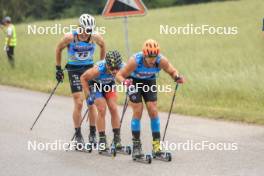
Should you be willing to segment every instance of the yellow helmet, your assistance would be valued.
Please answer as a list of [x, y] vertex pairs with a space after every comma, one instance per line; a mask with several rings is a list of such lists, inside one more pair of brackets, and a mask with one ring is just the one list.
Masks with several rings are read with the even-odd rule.
[[144, 56], [147, 57], [154, 57], [158, 56], [160, 52], [160, 48], [158, 42], [152, 39], [147, 39], [149, 40], [146, 40], [144, 44], [142, 49], [143, 53]]

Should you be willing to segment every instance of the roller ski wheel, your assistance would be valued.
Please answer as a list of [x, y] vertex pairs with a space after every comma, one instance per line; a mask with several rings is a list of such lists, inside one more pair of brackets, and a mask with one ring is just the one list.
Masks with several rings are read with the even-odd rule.
[[151, 155], [147, 154], [149, 155], [145, 155], [145, 158], [149, 165], [150, 163], [151, 165], [152, 159]]
[[[89, 144], [82, 143], [84, 144], [82, 144], [78, 143], [80, 144], [77, 143], [75, 144], [76, 148], [75, 146], [75, 151], [79, 152], [83, 152], [90, 153], [92, 152], [92, 148], [93, 147], [89, 146]], [[81, 145], [83, 146], [80, 146]]]
[[170, 152], [162, 152], [154, 153], [155, 152], [152, 153], [153, 159], [169, 162], [172, 161], [172, 156]]
[[90, 148], [85, 148], [81, 149], [75, 148], [75, 151], [80, 152], [91, 153], [92, 152], [92, 148], [88, 147]]
[[132, 151], [131, 146], [125, 146], [125, 150], [128, 155], [131, 155]]
[[138, 162], [149, 164], [151, 164], [152, 160], [152, 158], [150, 154], [145, 154], [147, 155], [142, 154], [140, 155], [136, 155], [132, 156], [133, 160], [133, 161]]
[[131, 155], [132, 151], [131, 146], [123, 146], [120, 148], [121, 147], [116, 148], [116, 151], [118, 154]]
[[147, 154], [146, 155], [142, 153], [142, 148], [141, 141], [137, 139], [133, 139], [133, 146], [132, 157], [133, 161], [149, 164], [151, 164], [152, 160], [152, 159], [151, 155]]
[[116, 155], [117, 153], [115, 148], [107, 148], [104, 150], [99, 150], [99, 154], [102, 155], [112, 157], [116, 157]]
[[119, 154], [130, 155], [132, 151], [131, 146], [122, 146], [121, 141], [119, 136], [117, 137], [115, 136], [111, 145], [114, 149], [115, 148], [117, 153]]

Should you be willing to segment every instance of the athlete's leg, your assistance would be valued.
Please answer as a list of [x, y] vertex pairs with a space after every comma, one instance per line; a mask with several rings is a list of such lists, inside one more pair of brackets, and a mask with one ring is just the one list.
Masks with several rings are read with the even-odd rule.
[[[143, 110], [142, 95], [142, 89], [140, 88], [138, 88], [136, 92], [131, 94], [129, 97], [129, 103], [132, 108], [133, 112], [133, 114], [131, 122], [131, 128], [133, 139], [140, 140], [140, 122]], [[136, 79], [133, 79], [133, 85], [137, 86], [137, 83], [141, 83], [141, 81]]]
[[157, 101], [149, 101], [151, 102], [146, 102], [146, 106], [148, 111], [149, 116], [151, 120], [151, 128], [153, 140], [152, 142], [153, 150], [153, 155], [159, 155], [162, 149], [161, 150], [160, 139], [160, 119], [158, 115], [157, 105]]
[[103, 98], [99, 98], [95, 100], [95, 104], [98, 111], [97, 126], [98, 132], [101, 133], [99, 132], [104, 132], [105, 130], [105, 123], [106, 107], [106, 100], [102, 97]]
[[117, 99], [116, 92], [114, 91], [109, 92], [105, 93], [105, 97], [107, 101], [107, 105], [111, 115], [111, 121], [114, 135], [112, 144], [113, 143], [117, 149], [121, 149], [122, 147], [120, 133], [120, 119], [118, 111], [117, 103]]
[[[133, 112], [133, 116], [131, 122], [131, 128], [133, 139], [132, 137], [133, 144], [132, 157], [141, 157], [142, 155], [142, 147], [140, 137], [141, 124], [140, 122], [142, 115], [143, 110], [142, 95], [142, 91], [139, 87], [137, 90], [137, 91], [129, 96], [130, 101], [129, 104], [131, 105]], [[137, 83], [138, 82], [142, 82], [133, 78], [133, 84], [136, 85]]]
[[157, 105], [157, 101], [148, 101], [150, 102], [146, 102], [146, 106], [149, 116], [151, 120], [151, 128], [152, 132], [153, 140], [160, 140], [160, 120], [158, 114]]
[[90, 128], [90, 134], [95, 134], [96, 132], [96, 122], [97, 112], [96, 107], [95, 105], [91, 105], [87, 108], [89, 109], [88, 112], [88, 116]]
[[[97, 110], [96, 105], [92, 104], [94, 105], [90, 105], [88, 106], [89, 110], [88, 116], [90, 127], [90, 132], [88, 136], [88, 139], [89, 143], [94, 145], [95, 147], [97, 143], [96, 136], [96, 121], [97, 117], [98, 113], [97, 115]], [[92, 92], [90, 92], [90, 94], [95, 94]], [[100, 94], [99, 91], [98, 93]]]
[[74, 102], [73, 118], [74, 126], [75, 128], [79, 128], [80, 127], [81, 119], [81, 114], [83, 103], [83, 97], [82, 92], [76, 92], [72, 94]]
[[76, 92], [72, 94], [74, 102], [73, 119], [75, 130], [75, 140], [77, 141], [78, 145], [83, 144], [84, 142], [81, 131], [81, 114], [83, 103], [83, 101], [82, 92]]
[[131, 129], [133, 138], [132, 139], [133, 144], [132, 157], [141, 157], [142, 155], [142, 149], [140, 137], [141, 124], [140, 122], [143, 110], [143, 103], [141, 102], [137, 103], [133, 103], [131, 102], [130, 104], [133, 110], [133, 117], [131, 121]]
[[112, 128], [115, 129], [119, 129], [120, 127], [120, 119], [118, 111], [117, 102], [117, 97], [115, 92], [109, 92], [105, 93], [105, 94], [107, 105], [111, 115], [111, 120]]
[[[88, 116], [90, 128], [89, 141], [93, 141], [96, 142], [96, 122], [97, 114], [97, 110], [95, 105], [90, 105], [89, 107], [89, 111]], [[94, 90], [91, 87], [95, 86], [93, 84], [93, 82], [89, 82], [90, 92], [92, 94]]]
[[[105, 98], [101, 97], [100, 98], [96, 98], [95, 103], [96, 106], [98, 111], [97, 126], [98, 131], [99, 135], [99, 150], [105, 150], [107, 145], [106, 142], [105, 127], [105, 123], [106, 107], [106, 102]], [[101, 147], [102, 145], [102, 149]]]
[[142, 95], [144, 100], [146, 104], [146, 106], [149, 116], [151, 120], [151, 128], [152, 132], [153, 140], [160, 140], [160, 120], [158, 115], [157, 102], [157, 93], [156, 84], [156, 80], [145, 80], [145, 85], [149, 86], [149, 87], [151, 91], [142, 92]]
[[160, 119], [158, 115], [157, 100], [157, 91], [155, 85], [156, 87], [156, 80], [147, 80], [146, 83], [149, 87], [153, 87], [149, 90], [153, 90], [152, 91], [148, 91], [143, 93], [143, 97], [145, 101], [147, 110], [150, 118], [151, 120], [151, 128], [153, 140], [152, 144], [153, 148], [153, 153], [156, 154], [160, 152], [161, 151], [160, 146]]
[[81, 115], [83, 104], [84, 97], [83, 96], [81, 84], [80, 80], [80, 76], [81, 74], [79, 70], [80, 70], [80, 67], [75, 66], [67, 65], [69, 80], [71, 88], [73, 100], [74, 100], [73, 119], [75, 130], [75, 138], [78, 143], [83, 143], [83, 138], [81, 132]]
[[130, 104], [132, 108], [133, 112], [133, 116], [131, 121], [131, 125], [132, 135], [134, 139], [140, 139], [140, 122], [143, 110], [143, 104], [142, 102], [136, 103], [130, 102]]

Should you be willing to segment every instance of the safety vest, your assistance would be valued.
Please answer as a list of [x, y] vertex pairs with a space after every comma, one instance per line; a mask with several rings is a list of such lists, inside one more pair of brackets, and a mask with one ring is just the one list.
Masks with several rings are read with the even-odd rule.
[[[16, 44], [16, 33], [15, 26], [13, 25], [11, 25], [12, 31], [12, 36], [10, 40], [9, 46], [16, 46], [17, 42]], [[5, 39], [5, 43], [7, 46], [8, 42], [8, 37], [6, 37]]]

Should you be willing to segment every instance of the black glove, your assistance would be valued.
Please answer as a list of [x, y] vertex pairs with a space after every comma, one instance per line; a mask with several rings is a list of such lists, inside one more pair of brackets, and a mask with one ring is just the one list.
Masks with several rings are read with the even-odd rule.
[[183, 84], [185, 81], [184, 77], [180, 75], [181, 76], [177, 75], [174, 77], [174, 81], [180, 84]]
[[62, 71], [61, 66], [56, 66], [56, 78], [58, 82], [63, 82], [64, 76], [63, 69]]

